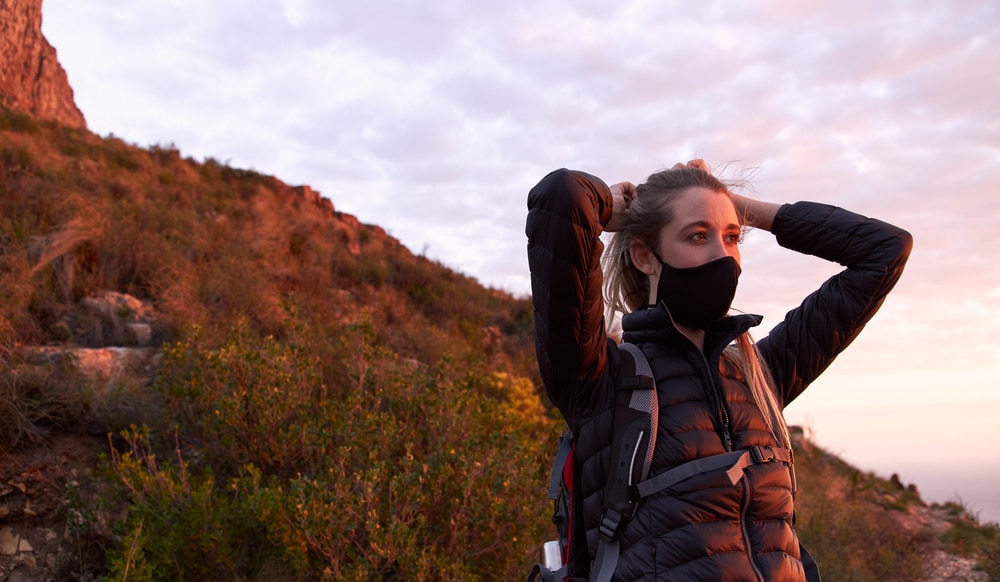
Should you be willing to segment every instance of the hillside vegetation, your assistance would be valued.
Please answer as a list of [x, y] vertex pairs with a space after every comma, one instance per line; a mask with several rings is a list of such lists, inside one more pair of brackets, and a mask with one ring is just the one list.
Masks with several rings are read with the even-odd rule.
[[[100, 439], [103, 456], [62, 489], [58, 512], [19, 512], [19, 519], [64, 523], [73, 550], [47, 566], [54, 578], [72, 580], [503, 580], [522, 579], [542, 541], [554, 535], [546, 495], [549, 464], [563, 423], [542, 398], [534, 362], [531, 301], [488, 288], [425, 257], [415, 256], [376, 226], [361, 224], [309, 190], [213, 160], [193, 161], [169, 146], [140, 147], [0, 109], [0, 448], [0, 461], [67, 435]], [[1000, 580], [1000, 536], [959, 507], [937, 508], [951, 516], [947, 530], [906, 529], [897, 518], [924, 506], [916, 493], [859, 472], [804, 441], [799, 450], [799, 534], [821, 564], [827, 580], [921, 580], [928, 546], [977, 557], [988, 575]], [[157, 350], [152, 373], [115, 377], [109, 387], [80, 374], [69, 359], [38, 359], [37, 346], [62, 349], [136, 346], [119, 322], [131, 313], [96, 313], [84, 304], [109, 291], [130, 295], [155, 311], [148, 345]]]

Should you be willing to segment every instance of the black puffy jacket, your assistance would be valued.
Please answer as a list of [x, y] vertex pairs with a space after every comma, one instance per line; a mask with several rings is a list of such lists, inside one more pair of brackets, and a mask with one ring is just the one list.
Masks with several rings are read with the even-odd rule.
[[[591, 557], [597, 550], [597, 528], [603, 512], [603, 494], [611, 457], [613, 394], [619, 358], [617, 345], [606, 336], [603, 313], [600, 233], [612, 215], [612, 196], [604, 181], [582, 172], [558, 170], [545, 177], [529, 192], [526, 230], [535, 317], [537, 359], [547, 392], [577, 436], [576, 463], [580, 467], [585, 523]], [[620, 534], [621, 554], [614, 580], [671, 580], [762, 581], [805, 580], [797, 538], [792, 528], [793, 505], [791, 475], [783, 462], [748, 466], [744, 477], [734, 487], [722, 470], [700, 474], [644, 501]], [[913, 241], [907, 231], [829, 205], [802, 202], [782, 206], [771, 228], [781, 246], [843, 264], [847, 268], [824, 283], [757, 344], [773, 377], [780, 405], [787, 405], [805, 389], [861, 331], [900, 276]], [[627, 314], [623, 320], [624, 340], [639, 345], [651, 363], [660, 400], [658, 437], [650, 478], [689, 461], [751, 446], [778, 446], [739, 372], [720, 359], [723, 349], [739, 335], [761, 321], [757, 315], [729, 316], [707, 330], [703, 353], [675, 329], [663, 305]]]

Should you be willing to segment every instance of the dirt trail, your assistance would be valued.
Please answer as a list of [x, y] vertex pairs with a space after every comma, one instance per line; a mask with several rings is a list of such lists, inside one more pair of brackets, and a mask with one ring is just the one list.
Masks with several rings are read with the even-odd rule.
[[934, 533], [925, 543], [923, 555], [927, 556], [925, 582], [986, 582], [989, 576], [984, 572], [975, 570], [977, 563], [975, 559], [950, 552], [937, 541], [939, 535], [951, 527], [948, 512], [944, 509], [913, 505], [905, 512], [894, 512], [903, 528], [916, 535], [928, 532]]
[[[16, 582], [68, 579], [86, 579], [87, 574], [96, 574], [94, 566], [100, 566], [100, 540], [82, 538], [83, 532], [99, 530], [110, 531], [110, 516], [99, 510], [105, 505], [93, 485], [99, 454], [107, 450], [107, 440], [96, 437], [60, 435], [53, 437], [43, 444], [10, 454], [0, 453], [0, 580]], [[100, 527], [94, 528], [89, 520], [104, 520]]]

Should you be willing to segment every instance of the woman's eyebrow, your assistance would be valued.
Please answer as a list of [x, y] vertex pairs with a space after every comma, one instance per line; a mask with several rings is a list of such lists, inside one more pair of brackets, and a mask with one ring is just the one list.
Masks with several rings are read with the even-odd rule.
[[[708, 221], [700, 220], [698, 221], [693, 221], [684, 225], [681, 229], [683, 231], [699, 227], [709, 229], [713, 227]], [[734, 230], [741, 230], [742, 227], [736, 223], [731, 223], [722, 228], [723, 231]]]

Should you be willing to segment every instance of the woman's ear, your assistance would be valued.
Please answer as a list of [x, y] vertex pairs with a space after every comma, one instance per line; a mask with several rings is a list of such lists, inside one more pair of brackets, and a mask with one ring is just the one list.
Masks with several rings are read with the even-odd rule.
[[653, 276], [658, 273], [661, 268], [660, 262], [646, 244], [638, 240], [634, 240], [630, 243], [629, 252], [632, 262], [640, 271], [649, 276]]

